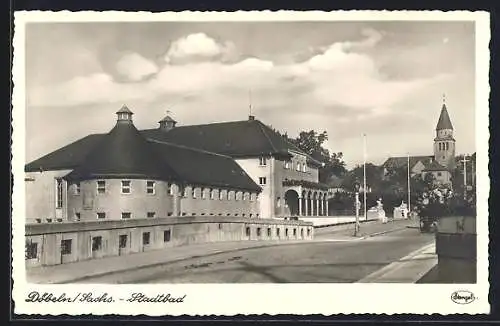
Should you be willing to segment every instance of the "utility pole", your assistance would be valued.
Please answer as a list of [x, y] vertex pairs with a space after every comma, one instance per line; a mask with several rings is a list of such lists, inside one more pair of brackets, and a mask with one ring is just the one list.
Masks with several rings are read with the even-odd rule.
[[464, 153], [464, 158], [460, 161], [463, 162], [464, 186], [464, 200], [467, 200], [467, 189], [466, 170], [466, 162], [468, 162], [466, 153], [465, 155]]
[[366, 134], [363, 134], [363, 155], [364, 159], [363, 170], [363, 178], [364, 183], [363, 187], [364, 197], [364, 219], [367, 220], [367, 209], [366, 205], [367, 201], [367, 192], [366, 173], [366, 159], [367, 155], [366, 150]]
[[411, 211], [410, 200], [411, 200], [410, 191], [410, 179], [411, 181], [410, 174], [410, 156], [408, 152], [407, 157], [407, 178], [408, 188], [407, 186], [408, 194], [408, 201], [407, 205], [408, 211], [408, 215]]
[[359, 221], [359, 203], [360, 205], [359, 198], [359, 190], [360, 186], [358, 181], [356, 181], [355, 184], [355, 214], [356, 218], [354, 234], [355, 237], [358, 236], [359, 228], [360, 228]]

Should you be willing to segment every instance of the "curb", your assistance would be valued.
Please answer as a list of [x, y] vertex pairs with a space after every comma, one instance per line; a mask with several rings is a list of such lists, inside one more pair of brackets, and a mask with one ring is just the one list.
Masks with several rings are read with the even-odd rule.
[[407, 228], [407, 226], [402, 226], [404, 227], [400, 227], [392, 229], [379, 232], [378, 232], [361, 237], [363, 240], [371, 237], [375, 237], [376, 236], [385, 234], [402, 230]]

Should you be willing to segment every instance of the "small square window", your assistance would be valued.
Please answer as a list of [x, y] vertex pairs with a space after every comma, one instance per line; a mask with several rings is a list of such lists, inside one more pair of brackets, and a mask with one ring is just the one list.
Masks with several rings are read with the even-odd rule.
[[155, 181], [147, 181], [146, 186], [146, 190], [147, 194], [155, 194]]
[[97, 181], [97, 193], [100, 194], [104, 194], [106, 189], [106, 182], [102, 180], [98, 180], [100, 181]]
[[71, 254], [72, 250], [72, 239], [64, 239], [66, 240], [61, 240], [61, 254], [64, 255]]
[[171, 230], [164, 230], [164, 242], [169, 242], [171, 238]]
[[98, 251], [102, 249], [102, 237], [100, 236], [95, 236], [97, 237], [92, 237], [92, 251]]
[[97, 215], [97, 219], [105, 219], [106, 217], [106, 213], [104, 212], [98, 212]]
[[259, 177], [259, 184], [262, 185], [266, 185], [267, 179], [266, 181], [266, 177]]
[[155, 216], [155, 212], [147, 212], [147, 218], [154, 218]]
[[259, 160], [259, 165], [261, 166], [265, 166], [267, 165], [267, 161], [266, 157], [260, 157]]
[[80, 195], [81, 191], [81, 186], [79, 182], [77, 183], [75, 183], [74, 188], [74, 194], [76, 195]]
[[143, 242], [142, 240], [143, 245], [149, 245], [150, 243], [150, 232], [144, 232], [142, 238]]
[[124, 194], [130, 194], [131, 192], [131, 181], [127, 180], [125, 181], [121, 181], [121, 193]]
[[122, 212], [121, 214], [121, 218], [124, 219], [130, 219], [131, 217], [131, 213], [129, 212]]

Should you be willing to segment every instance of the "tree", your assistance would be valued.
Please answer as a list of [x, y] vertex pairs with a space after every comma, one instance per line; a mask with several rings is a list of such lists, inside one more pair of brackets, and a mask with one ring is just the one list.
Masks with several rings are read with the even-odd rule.
[[325, 183], [332, 175], [341, 176], [345, 174], [346, 170], [342, 152], [330, 153], [328, 149], [324, 148], [324, 144], [328, 139], [328, 135], [326, 131], [319, 133], [313, 130], [300, 132], [297, 138], [294, 139], [290, 138], [285, 133], [284, 137], [289, 141], [314, 159], [324, 164], [319, 170], [319, 181]]

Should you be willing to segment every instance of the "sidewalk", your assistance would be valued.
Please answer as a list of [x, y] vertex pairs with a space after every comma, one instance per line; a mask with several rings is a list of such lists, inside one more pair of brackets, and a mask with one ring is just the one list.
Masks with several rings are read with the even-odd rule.
[[408, 221], [396, 221], [385, 224], [378, 222], [371, 222], [361, 225], [359, 237], [353, 237], [354, 224], [349, 227], [343, 226], [338, 229], [332, 227], [310, 240], [257, 241], [217, 242], [175, 247], [139, 253], [135, 253], [124, 256], [114, 256], [59, 265], [37, 267], [33, 267], [26, 270], [27, 281], [31, 283], [47, 283], [51, 284], [62, 283], [69, 283], [103, 275], [149, 267], [185, 260], [202, 256], [209, 256], [227, 252], [239, 251], [245, 249], [297, 244], [306, 244], [312, 242], [362, 240], [374, 236], [407, 228]]
[[360, 280], [356, 283], [416, 283], [437, 265], [437, 256], [435, 252], [435, 243], [431, 243], [415, 251], [395, 262], [388, 265]]

